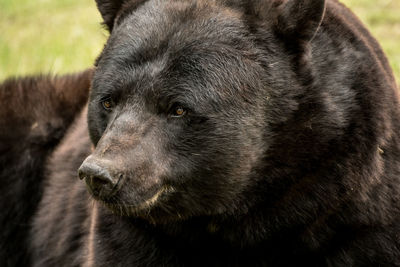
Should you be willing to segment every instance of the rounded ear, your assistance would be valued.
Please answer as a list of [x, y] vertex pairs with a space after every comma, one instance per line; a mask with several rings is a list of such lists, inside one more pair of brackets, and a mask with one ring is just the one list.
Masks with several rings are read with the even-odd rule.
[[279, 35], [290, 42], [303, 41], [308, 42], [312, 40], [316, 33], [323, 19], [326, 7], [326, 3], [325, 0], [288, 0], [280, 7], [276, 24], [276, 30]]
[[122, 6], [125, 1], [123, 0], [96, 0], [97, 7], [101, 14], [103, 19], [104, 23], [109, 31], [111, 32], [113, 27], [114, 21], [118, 13]]

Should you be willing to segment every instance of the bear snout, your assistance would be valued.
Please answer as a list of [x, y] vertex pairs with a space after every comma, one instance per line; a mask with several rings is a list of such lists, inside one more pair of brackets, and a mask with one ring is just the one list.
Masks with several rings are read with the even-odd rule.
[[91, 194], [94, 196], [102, 199], [111, 197], [115, 190], [119, 182], [120, 177], [114, 177], [110, 174], [110, 170], [100, 161], [96, 160], [93, 156], [89, 156], [82, 164], [78, 170], [78, 175], [81, 180], [84, 179]]

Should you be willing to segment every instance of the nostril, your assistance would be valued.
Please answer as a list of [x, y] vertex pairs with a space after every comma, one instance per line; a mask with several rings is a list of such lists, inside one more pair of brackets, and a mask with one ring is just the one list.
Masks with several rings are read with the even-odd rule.
[[114, 187], [115, 183], [107, 169], [98, 165], [94, 163], [84, 162], [78, 171], [78, 175], [81, 180], [84, 179], [89, 187], [93, 194], [97, 196], [108, 196], [111, 192]]
[[81, 180], [85, 179], [87, 174], [86, 173], [83, 168], [83, 164], [78, 170], [78, 176], [80, 180]]

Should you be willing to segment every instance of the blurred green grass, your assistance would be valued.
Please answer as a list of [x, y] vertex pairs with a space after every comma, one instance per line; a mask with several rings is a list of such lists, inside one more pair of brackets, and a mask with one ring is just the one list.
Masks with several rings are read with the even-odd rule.
[[11, 75], [21, 75], [37, 73], [65, 73], [84, 69], [92, 65], [96, 57], [100, 52], [106, 39], [106, 31], [100, 26], [101, 18], [97, 11], [94, 0], [0, 0], [0, 80]]
[[[95, 0], [0, 0], [0, 80], [11, 75], [22, 75], [38, 73], [63, 73], [81, 70], [93, 65], [94, 60], [101, 50], [107, 37], [106, 31], [100, 26], [101, 18], [96, 9]], [[378, 39], [389, 58], [398, 81], [400, 81], [400, 0], [341, 0], [356, 13]]]

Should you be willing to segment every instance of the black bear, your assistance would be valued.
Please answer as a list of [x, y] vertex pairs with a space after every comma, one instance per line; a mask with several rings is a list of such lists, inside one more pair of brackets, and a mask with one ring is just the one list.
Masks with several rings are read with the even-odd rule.
[[[87, 106], [80, 100], [75, 102], [74, 111], [54, 113], [62, 120], [52, 142], [58, 145], [51, 154], [53, 146], [43, 147], [40, 164], [26, 174], [26, 162], [20, 167], [18, 160], [35, 160], [15, 152], [0, 157], [3, 168], [0, 178], [11, 184], [0, 192], [11, 192], [2, 201], [12, 198], [17, 207], [30, 205], [30, 215], [18, 219], [28, 221], [29, 234], [20, 237], [20, 257], [33, 266], [366, 266], [400, 266], [400, 111], [399, 96], [392, 72], [379, 45], [353, 14], [336, 0], [169, 0], [95, 0], [111, 35], [96, 63]], [[34, 105], [46, 100], [14, 95], [30, 104], [24, 108], [7, 105], [6, 90], [2, 88], [0, 100], [5, 110], [0, 119], [6, 146], [20, 145], [23, 151], [30, 151], [34, 144], [12, 133], [24, 134], [35, 125], [29, 113], [48, 122], [53, 114], [51, 109], [36, 116]], [[26, 180], [35, 185], [18, 199], [13, 195], [14, 187]], [[21, 114], [24, 124], [15, 124], [6, 117], [13, 109], [24, 110]], [[31, 193], [41, 203], [23, 203]], [[70, 92], [85, 96], [86, 87]], [[2, 230], [11, 238], [10, 231], [17, 229], [10, 226]], [[71, 113], [76, 119], [69, 127]]]

